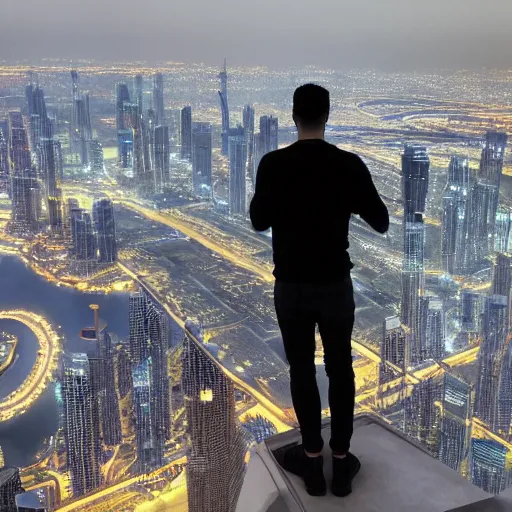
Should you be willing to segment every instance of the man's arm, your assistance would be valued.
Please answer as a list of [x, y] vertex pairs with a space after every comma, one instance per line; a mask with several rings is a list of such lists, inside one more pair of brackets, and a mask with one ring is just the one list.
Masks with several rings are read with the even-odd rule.
[[268, 164], [268, 158], [266, 154], [261, 160], [258, 169], [256, 179], [255, 192], [250, 205], [250, 216], [252, 224], [255, 230], [260, 232], [268, 230], [271, 226], [272, 219], [271, 216], [272, 203], [271, 198], [272, 187], [271, 178], [271, 169]]
[[379, 233], [386, 233], [389, 227], [389, 214], [386, 206], [379, 195], [373, 182], [370, 172], [364, 162], [356, 155], [356, 178], [357, 182], [355, 204], [353, 213], [357, 214]]

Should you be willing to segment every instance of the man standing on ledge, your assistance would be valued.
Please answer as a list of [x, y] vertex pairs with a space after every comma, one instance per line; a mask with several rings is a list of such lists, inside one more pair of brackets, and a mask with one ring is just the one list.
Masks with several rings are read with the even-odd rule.
[[350, 270], [353, 266], [348, 255], [349, 220], [352, 214], [358, 215], [379, 233], [385, 233], [390, 225], [388, 212], [375, 187], [368, 168], [357, 155], [341, 150], [323, 140], [330, 109], [329, 91], [317, 85], [307, 84], [296, 89], [293, 99], [293, 118], [298, 130], [298, 141], [288, 147], [266, 154], [262, 159], [258, 168], [255, 191], [250, 207], [251, 220], [255, 231], [265, 231], [272, 228], [275, 285], [274, 298], [277, 317], [290, 370], [291, 395], [302, 437], [302, 444], [287, 448], [278, 459], [283, 468], [302, 477], [308, 493], [317, 496], [326, 495], [326, 483], [323, 472], [323, 441], [321, 433], [321, 402], [316, 379], [315, 354], [315, 331], [318, 326], [324, 349], [326, 373], [329, 379], [329, 403], [331, 414], [331, 446], [333, 459], [332, 493], [339, 497], [350, 494], [352, 480], [360, 468], [360, 461], [349, 451], [353, 428], [355, 386], [351, 350], [351, 338], [354, 322], [355, 304]]

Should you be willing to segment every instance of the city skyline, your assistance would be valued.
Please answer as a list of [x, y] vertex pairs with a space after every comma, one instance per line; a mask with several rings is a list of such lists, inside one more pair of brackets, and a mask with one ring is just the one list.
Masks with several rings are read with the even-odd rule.
[[[357, 216], [351, 222], [350, 239], [356, 307], [353, 347], [356, 382], [356, 414], [373, 414], [421, 444], [426, 451], [488, 492], [497, 492], [512, 484], [512, 473], [506, 462], [512, 453], [511, 325], [512, 241], [512, 171], [507, 133], [511, 133], [512, 108], [503, 84], [503, 103], [485, 103], [480, 94], [490, 83], [461, 71], [457, 79], [438, 75], [419, 81], [417, 74], [329, 74], [315, 68], [299, 76], [289, 71], [259, 76], [218, 59], [217, 71], [129, 67], [129, 73], [101, 67], [69, 67], [19, 76], [19, 69], [6, 67], [0, 82], [0, 173], [5, 187], [0, 198], [0, 272], [26, 272], [23, 283], [0, 301], [0, 320], [24, 324], [34, 335], [35, 365], [21, 351], [15, 364], [24, 378], [15, 383], [10, 371], [0, 376], [0, 441], [7, 467], [18, 464], [24, 488], [43, 494], [50, 510], [87, 507], [139, 512], [149, 495], [198, 512], [235, 510], [252, 443], [295, 427], [287, 368], [272, 304], [271, 233], [255, 234], [246, 218], [259, 162], [269, 152], [293, 143], [297, 134], [290, 120], [290, 90], [304, 80], [322, 83], [331, 90], [332, 112], [326, 135], [327, 142], [362, 155], [391, 214], [391, 228], [385, 237], [372, 232]], [[43, 393], [54, 424], [21, 464], [1, 430], [18, 411], [22, 420], [31, 418]], [[445, 79], [468, 95], [456, 101], [442, 96]], [[50, 287], [37, 300], [29, 276]], [[318, 373], [323, 399], [327, 384], [324, 374]], [[378, 94], [393, 82], [394, 95]], [[27, 306], [17, 311], [19, 297], [25, 297]], [[315, 230], [303, 234], [314, 245]], [[315, 354], [320, 361], [323, 351], [319, 342]]]

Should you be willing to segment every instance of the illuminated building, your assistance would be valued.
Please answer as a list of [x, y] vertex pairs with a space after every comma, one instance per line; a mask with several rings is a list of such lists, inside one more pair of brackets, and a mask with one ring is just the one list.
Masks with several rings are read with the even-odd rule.
[[438, 297], [429, 296], [423, 298], [422, 302], [424, 306], [424, 310], [422, 313], [422, 320], [423, 324], [421, 328], [421, 335], [424, 336], [424, 341], [421, 346], [424, 346], [427, 358], [430, 358], [436, 361], [441, 361], [445, 354], [444, 346], [445, 336], [443, 305], [441, 301]]
[[205, 198], [210, 198], [212, 194], [212, 138], [211, 125], [204, 123], [198, 123], [193, 127], [192, 140], [192, 154], [193, 190], [196, 195]]
[[507, 469], [507, 448], [496, 441], [484, 439], [477, 439], [473, 438], [471, 441], [471, 479], [473, 484], [492, 494], [497, 494], [503, 491], [508, 484], [510, 478]]
[[233, 384], [217, 365], [186, 331], [187, 335], [185, 339], [182, 355], [182, 382], [188, 425], [189, 444], [187, 458], [187, 487], [189, 512], [234, 512], [243, 481], [244, 467], [245, 443], [242, 431], [236, 422], [236, 410]]
[[128, 348], [123, 345], [121, 345], [117, 354], [117, 373], [118, 381], [119, 395], [121, 399], [125, 398], [132, 389], [132, 382], [131, 365], [130, 356]]
[[133, 399], [136, 422], [136, 438], [135, 438], [137, 450], [137, 473], [142, 474], [147, 473], [163, 464], [164, 441], [157, 431], [154, 419], [156, 412], [154, 409], [156, 405], [154, 397], [156, 393], [152, 386], [153, 382], [152, 375], [153, 371], [152, 358], [149, 357], [133, 369], [132, 375], [133, 383]]
[[268, 420], [260, 415], [255, 416], [257, 417], [252, 417], [244, 421], [242, 425], [251, 435], [257, 443], [263, 442], [264, 440], [273, 435], [277, 434], [277, 430], [275, 426]]
[[445, 372], [444, 379], [444, 386], [442, 402], [442, 415], [439, 433], [440, 437], [439, 454], [439, 458], [442, 462], [456, 471], [460, 471], [462, 462], [466, 457], [468, 447], [470, 432], [469, 421], [471, 417], [471, 386], [465, 382]]
[[245, 105], [242, 112], [242, 119], [244, 131], [246, 137], [247, 157], [247, 169], [249, 170], [250, 176], [249, 177], [252, 184], [253, 191], [255, 184], [255, 178], [253, 158], [254, 154], [254, 140], [255, 118], [255, 112], [254, 108], [250, 105]]
[[424, 337], [421, 328], [421, 302], [425, 286], [424, 263], [425, 229], [422, 213], [417, 213], [412, 216], [408, 216], [408, 220], [404, 223], [405, 239], [404, 255], [401, 280], [402, 287], [401, 300], [401, 321], [410, 329], [409, 344], [409, 363], [413, 365], [423, 362], [427, 355], [426, 348], [423, 344]]
[[168, 124], [169, 128], [170, 145], [172, 153], [179, 153], [178, 149], [181, 143], [181, 109], [174, 109], [169, 112]]
[[482, 299], [481, 295], [470, 290], [462, 290], [461, 293], [460, 308], [461, 330], [464, 332], [479, 333], [481, 324], [480, 318], [482, 311]]
[[0, 510], [5, 512], [16, 511], [16, 495], [23, 492], [20, 476], [18, 468], [10, 467], [5, 467], [0, 470]]
[[[139, 472], [146, 472], [156, 467], [160, 464], [165, 441], [170, 437], [170, 419], [169, 380], [167, 372], [167, 351], [169, 344], [169, 334], [167, 316], [150, 298], [143, 289], [130, 294], [129, 303], [130, 355], [131, 359], [134, 391], [140, 404], [145, 404], [147, 392], [150, 397], [150, 413], [148, 413], [145, 406], [136, 407], [136, 435]], [[151, 432], [144, 432], [147, 427], [147, 414], [150, 414], [151, 426]], [[147, 438], [149, 434], [151, 441], [149, 448]]]
[[492, 291], [493, 295], [500, 295], [509, 296], [512, 285], [512, 259], [510, 256], [506, 256], [502, 254], [498, 254], [493, 270]]
[[31, 157], [29, 149], [28, 140], [21, 113], [17, 112], [9, 112], [9, 158], [11, 171], [10, 178], [10, 183], [12, 207], [11, 229], [18, 234], [36, 233], [39, 227], [38, 223], [41, 212], [41, 202], [39, 186], [35, 172], [32, 168]]
[[471, 242], [470, 246], [472, 270], [476, 271], [484, 264], [486, 259], [491, 255], [494, 249], [496, 216], [498, 209], [500, 187], [507, 137], [506, 133], [488, 132], [482, 153], [477, 181], [472, 190], [472, 228], [469, 233]]
[[181, 114], [181, 159], [192, 161], [192, 112], [190, 106], [187, 106], [182, 109]]
[[[155, 168], [155, 139], [156, 119], [156, 115], [154, 109], [148, 109], [146, 115], [145, 130], [146, 128], [145, 141], [145, 145], [144, 149], [145, 153], [145, 164], [148, 169], [154, 172]], [[155, 181], [156, 183], [156, 176]]]
[[88, 162], [91, 175], [93, 180], [98, 177], [103, 175], [104, 171], [104, 166], [103, 149], [101, 144], [98, 139], [91, 139], [86, 142], [86, 145], [88, 157]]
[[51, 138], [51, 124], [48, 118], [47, 113], [43, 89], [37, 85], [35, 86], [31, 83], [25, 87], [27, 106], [27, 110], [30, 128], [30, 141], [32, 150], [35, 152], [39, 146], [42, 139], [47, 139]]
[[89, 99], [89, 94], [80, 95], [79, 80], [79, 75], [76, 70], [71, 71], [73, 100], [71, 124], [70, 125], [70, 138], [71, 150], [73, 154], [79, 154], [82, 165], [88, 165], [88, 156], [86, 142], [92, 139], [92, 129], [90, 116]]
[[[130, 96], [128, 86], [124, 83], [116, 83], [116, 129], [118, 141], [118, 155], [121, 162], [123, 162], [122, 156], [123, 152], [122, 141], [127, 137], [125, 133], [121, 134], [121, 132], [127, 129], [125, 121], [125, 104], [130, 102]], [[122, 165], [123, 169], [127, 167], [127, 165]], [[126, 148], [124, 148], [125, 152]]]
[[132, 130], [126, 129], [122, 129], [118, 131], [118, 151], [120, 163], [123, 169], [128, 169], [133, 170], [134, 160], [133, 149], [133, 134]]
[[438, 429], [440, 421], [440, 412], [435, 403], [442, 400], [443, 392], [443, 387], [442, 382], [437, 378], [431, 377], [421, 381], [415, 385], [410, 396], [406, 397], [404, 401], [404, 429], [407, 435], [412, 437], [426, 446], [430, 453], [437, 457], [439, 451], [439, 442]]
[[94, 226], [96, 232], [99, 255], [99, 261], [103, 263], [113, 263], [117, 261], [117, 253], [116, 230], [113, 204], [111, 200], [105, 198], [94, 202], [92, 211]]
[[425, 211], [429, 182], [429, 175], [430, 161], [425, 147], [417, 145], [409, 145], [408, 143], [405, 147], [402, 157], [402, 196], [404, 207], [404, 223], [409, 221], [417, 213], [424, 213]]
[[0, 126], [0, 193], [9, 193], [10, 189], [9, 182], [9, 167], [8, 150], [7, 137], [2, 128]]
[[[499, 423], [499, 404], [498, 400], [499, 390], [502, 384], [500, 376], [508, 371], [502, 367], [508, 355], [508, 348], [505, 343], [507, 331], [507, 297], [499, 295], [485, 296], [482, 332], [483, 337], [478, 356], [478, 363], [475, 404], [475, 415], [490, 426], [491, 430], [495, 430]], [[510, 425], [510, 413], [509, 420]]]
[[0, 447], [0, 469], [4, 467], [5, 465], [4, 455], [1, 446]]
[[221, 106], [222, 124], [222, 130], [221, 134], [222, 140], [222, 155], [229, 156], [229, 141], [230, 127], [229, 106], [228, 101], [227, 80], [228, 80], [226, 64], [226, 59], [224, 59], [224, 69], [219, 73], [220, 85], [220, 91], [218, 91]]
[[263, 155], [267, 153], [278, 149], [278, 118], [271, 116], [260, 116], [260, 134], [261, 142], [263, 149]]
[[90, 401], [92, 421], [91, 426], [93, 430], [94, 458], [100, 465], [103, 461], [102, 442], [102, 425], [103, 421], [102, 414], [102, 402], [104, 398], [105, 383], [104, 362], [103, 358], [88, 356], [89, 374], [89, 381]]
[[165, 123], [164, 91], [164, 84], [163, 75], [160, 73], [156, 73], [153, 78], [153, 109], [156, 115], [156, 125], [164, 125]]
[[496, 217], [495, 242], [494, 250], [499, 253], [512, 253], [512, 210], [502, 208], [498, 210]]
[[55, 398], [57, 407], [58, 421], [58, 429], [63, 429], [65, 425], [64, 404], [63, 400], [62, 383], [61, 381], [57, 381], [54, 386], [55, 392]]
[[90, 214], [81, 209], [74, 209], [71, 213], [71, 219], [72, 235], [74, 244], [72, 249], [72, 253], [77, 260], [88, 261], [96, 260], [96, 251], [97, 253], [96, 239], [93, 228]]
[[154, 155], [155, 191], [158, 192], [162, 192], [170, 183], [170, 151], [169, 126], [155, 126], [154, 138], [155, 156]]
[[48, 222], [51, 229], [56, 232], [61, 232], [62, 228], [62, 196], [61, 192], [57, 187], [57, 176], [56, 155], [54, 141], [51, 139], [41, 139], [40, 143], [41, 153], [41, 167], [45, 185], [45, 194], [48, 216]]
[[17, 512], [46, 512], [47, 509], [40, 499], [35, 491], [28, 491], [30, 492], [25, 492], [16, 496]]
[[386, 383], [400, 375], [399, 370], [404, 370], [406, 366], [405, 355], [407, 339], [407, 334], [400, 321], [399, 316], [391, 316], [384, 319], [381, 346], [381, 362], [379, 366], [379, 384], [381, 385]]
[[103, 362], [104, 381], [104, 387], [101, 394], [101, 408], [103, 441], [108, 446], [114, 446], [120, 444], [122, 440], [121, 424], [120, 420], [119, 407], [115, 384], [115, 362], [114, 364], [115, 353], [111, 337], [108, 332], [104, 332], [100, 340], [100, 356]]
[[134, 101], [136, 102], [139, 107], [142, 112], [143, 110], [143, 91], [144, 87], [143, 82], [143, 76], [139, 74], [137, 74], [134, 79]]
[[246, 141], [243, 127], [239, 127], [230, 129], [229, 138], [229, 163], [230, 167], [229, 190], [229, 208], [230, 214], [246, 215], [246, 170], [247, 154]]
[[72, 221], [73, 215], [73, 211], [80, 209], [78, 201], [74, 198], [69, 198], [64, 206], [63, 217], [63, 223], [64, 233], [67, 238], [72, 240], [72, 245], [71, 252], [74, 252], [74, 247], [76, 243], [76, 239]]
[[448, 172], [448, 178], [443, 197], [442, 247], [442, 269], [450, 274], [463, 274], [465, 264], [466, 242], [466, 233], [468, 228], [469, 184], [469, 166], [467, 158], [463, 158], [454, 156], [451, 160]]
[[101, 484], [100, 471], [100, 461], [98, 460], [96, 430], [93, 425], [93, 396], [91, 387], [89, 362], [86, 354], [74, 353], [66, 361], [62, 383], [65, 423], [64, 429], [68, 464], [70, 471], [73, 496], [80, 496], [95, 489]]

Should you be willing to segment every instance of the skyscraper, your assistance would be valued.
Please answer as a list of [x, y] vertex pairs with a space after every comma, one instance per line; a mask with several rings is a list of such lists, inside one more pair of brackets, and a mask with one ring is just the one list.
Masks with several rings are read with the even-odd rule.
[[126, 129], [125, 118], [125, 104], [130, 104], [130, 96], [127, 84], [125, 83], [116, 83], [116, 131]]
[[263, 155], [267, 153], [278, 149], [278, 118], [271, 116], [260, 116], [260, 133], [261, 141], [263, 148]]
[[168, 126], [157, 126], [155, 129], [155, 139], [154, 143], [155, 149], [155, 169], [154, 173], [155, 177], [155, 191], [161, 193], [170, 183], [170, 147], [169, 130]]
[[461, 290], [460, 309], [460, 316], [461, 330], [464, 332], [469, 332], [476, 333], [480, 331], [481, 323], [481, 316], [483, 308], [482, 305], [482, 299], [481, 295], [469, 289]]
[[236, 422], [236, 416], [233, 384], [199, 344], [187, 329], [182, 355], [182, 388], [184, 393], [188, 427], [189, 446], [187, 474], [188, 512], [234, 512], [243, 481], [245, 446], [243, 434]]
[[156, 73], [153, 78], [153, 109], [156, 115], [156, 125], [164, 125], [165, 123], [164, 91], [164, 84], [163, 75], [160, 73]]
[[404, 207], [404, 223], [409, 221], [416, 213], [425, 213], [426, 199], [428, 191], [430, 161], [425, 147], [417, 145], [406, 145], [402, 157], [402, 195]]
[[5, 467], [0, 470], [0, 510], [5, 512], [16, 511], [16, 495], [23, 492], [23, 489], [21, 485], [20, 473], [18, 468], [10, 467]]
[[93, 139], [86, 141], [86, 145], [88, 157], [88, 162], [90, 174], [93, 181], [104, 174], [104, 164], [103, 149], [101, 144], [98, 139]]
[[72, 211], [72, 219], [71, 219], [74, 244], [73, 251], [75, 259], [83, 261], [96, 261], [96, 255], [97, 247], [90, 214], [81, 209]]
[[482, 332], [483, 337], [478, 356], [478, 364], [475, 403], [475, 415], [491, 427], [494, 431], [498, 425], [498, 398], [501, 384], [500, 379], [502, 372], [504, 359], [506, 359], [508, 354], [506, 340], [508, 327], [506, 323], [508, 297], [498, 295], [485, 297]]
[[254, 154], [254, 139], [255, 117], [255, 113], [254, 108], [250, 105], [245, 105], [242, 112], [242, 116], [244, 131], [246, 137], [247, 155], [247, 169], [249, 170], [250, 176], [249, 177], [252, 184], [252, 188], [254, 191], [255, 183], [255, 178], [253, 158]]
[[460, 471], [461, 465], [467, 455], [470, 431], [469, 425], [469, 421], [471, 417], [471, 386], [465, 382], [447, 373], [444, 376], [444, 384], [442, 404], [442, 415], [440, 429], [440, 442], [439, 457], [442, 462], [456, 471]]
[[424, 262], [425, 228], [422, 213], [417, 213], [409, 217], [404, 224], [405, 238], [404, 256], [402, 272], [401, 317], [402, 321], [410, 330], [409, 340], [410, 344], [409, 355], [411, 364], [417, 364], [423, 362], [427, 355], [426, 347], [422, 343], [423, 339], [421, 327], [421, 298], [423, 294], [425, 285]]
[[118, 151], [121, 168], [126, 169], [133, 170], [134, 163], [133, 146], [133, 133], [131, 129], [122, 129], [118, 131]]
[[192, 161], [192, 112], [190, 106], [187, 106], [182, 109], [181, 114], [181, 159]]
[[391, 316], [384, 319], [381, 346], [381, 362], [379, 368], [379, 384], [382, 385], [392, 380], [400, 375], [401, 371], [405, 370], [407, 364], [406, 359], [406, 351], [407, 335], [406, 331], [402, 325], [398, 316]]
[[109, 199], [101, 199], [94, 202], [92, 211], [95, 231], [97, 236], [97, 244], [99, 251], [99, 261], [103, 263], [113, 263], [117, 261], [117, 253], [116, 232], [114, 211], [113, 202]]
[[246, 168], [247, 154], [246, 141], [243, 127], [239, 127], [230, 129], [229, 138], [229, 157], [230, 169], [229, 192], [229, 210], [231, 215], [246, 215]]
[[497, 494], [503, 491], [508, 484], [509, 478], [507, 468], [507, 448], [496, 441], [484, 439], [477, 439], [473, 438], [471, 441], [471, 479], [473, 484], [492, 494]]
[[9, 169], [8, 148], [7, 139], [7, 135], [0, 126], [0, 193], [10, 193], [9, 176], [10, 174]]
[[224, 59], [224, 66], [223, 70], [219, 73], [220, 85], [220, 89], [221, 89], [218, 93], [220, 98], [222, 121], [222, 131], [221, 135], [222, 139], [222, 155], [227, 156], [229, 155], [229, 142], [230, 126], [229, 109], [228, 100], [227, 81], [228, 77], [227, 76], [226, 59]]
[[462, 274], [465, 266], [466, 240], [466, 235], [468, 227], [469, 197], [469, 165], [467, 159], [454, 156], [451, 160], [448, 172], [448, 177], [443, 196], [442, 250], [443, 270], [451, 274]]
[[131, 294], [129, 304], [130, 350], [134, 391], [136, 403], [135, 409], [136, 415], [136, 439], [138, 459], [138, 471], [144, 473], [161, 465], [165, 440], [170, 437], [170, 415], [169, 384], [166, 353], [168, 346], [169, 333], [166, 314], [153, 302], [145, 291], [140, 290]]
[[494, 248], [495, 252], [502, 253], [512, 253], [512, 210], [505, 208], [500, 208], [497, 213], [496, 218], [495, 243]]
[[144, 111], [143, 104], [143, 88], [144, 90], [143, 81], [143, 76], [139, 74], [137, 74], [134, 79], [134, 100], [140, 108], [141, 112]]
[[74, 496], [80, 496], [95, 489], [101, 484], [100, 469], [96, 448], [97, 442], [93, 425], [93, 398], [90, 381], [90, 372], [88, 359], [86, 354], [75, 353], [70, 356], [65, 365], [62, 387], [64, 405], [66, 450], [71, 477], [71, 482]]
[[196, 123], [193, 129], [192, 138], [193, 188], [196, 195], [205, 198], [210, 198], [212, 195], [212, 138], [211, 125], [204, 123]]
[[445, 331], [443, 305], [441, 300], [434, 296], [424, 297], [424, 302], [425, 306], [423, 314], [424, 316], [422, 330], [422, 334], [424, 337], [424, 343], [421, 345], [425, 347], [426, 356], [436, 361], [441, 361], [445, 354]]
[[87, 141], [92, 139], [92, 129], [90, 116], [89, 97], [88, 93], [81, 95], [79, 85], [79, 75], [76, 70], [71, 71], [72, 85], [72, 95], [73, 99], [72, 112], [70, 127], [70, 142], [72, 154], [78, 154], [82, 165], [88, 165], [88, 160], [87, 147], [86, 145]]
[[16, 506], [17, 504], [16, 512], [45, 512], [48, 510], [45, 506], [41, 501], [36, 491], [31, 491], [27, 492], [24, 492], [16, 496]]

